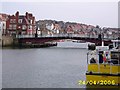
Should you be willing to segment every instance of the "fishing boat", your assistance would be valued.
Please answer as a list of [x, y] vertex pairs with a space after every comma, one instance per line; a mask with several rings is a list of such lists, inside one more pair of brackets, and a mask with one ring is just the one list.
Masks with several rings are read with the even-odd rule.
[[87, 62], [88, 68], [86, 72], [86, 84], [89, 85], [93, 85], [112, 86], [110, 85], [115, 86], [119, 86], [120, 84], [120, 68], [119, 70], [120, 66], [120, 40], [116, 40], [116, 42], [114, 39], [113, 44], [113, 48], [111, 49], [107, 49], [103, 48], [103, 50], [102, 47], [105, 47], [103, 46], [101, 46], [101, 48], [96, 50], [92, 51], [89, 51], [87, 54]]

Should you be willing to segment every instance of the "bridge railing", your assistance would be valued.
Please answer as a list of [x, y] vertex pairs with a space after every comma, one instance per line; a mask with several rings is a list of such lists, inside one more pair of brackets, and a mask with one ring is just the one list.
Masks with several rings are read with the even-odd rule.
[[[98, 38], [98, 35], [94, 35], [80, 34], [57, 34], [55, 35], [39, 35], [36, 37], [82, 37], [85, 38], [83, 37], [90, 38]], [[16, 38], [34, 38], [36, 36], [34, 35], [16, 35]], [[108, 37], [106, 36], [105, 35], [103, 39], [110, 39], [108, 40], [117, 39], [115, 37], [111, 36]]]
[[[95, 35], [97, 36], [90, 36], [83, 34], [79, 35], [81, 34], [59, 34], [57, 35], [38, 35], [38, 37], [84, 37], [93, 38], [97, 38], [99, 36]], [[16, 38], [31, 38], [35, 37], [35, 35], [16, 35]]]

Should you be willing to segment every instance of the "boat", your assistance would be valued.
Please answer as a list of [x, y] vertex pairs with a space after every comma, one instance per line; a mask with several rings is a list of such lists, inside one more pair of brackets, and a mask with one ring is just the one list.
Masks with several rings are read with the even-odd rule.
[[72, 42], [79, 43], [87, 43], [85, 41], [81, 40], [72, 40]]
[[57, 47], [69, 48], [73, 48], [76, 49], [74, 48], [79, 49], [77, 48], [82, 49], [87, 49], [88, 44], [86, 43], [79, 43], [77, 42], [79, 41], [75, 40], [68, 39], [60, 42], [57, 42]]
[[89, 86], [93, 85], [108, 86], [120, 86], [120, 69], [119, 71], [120, 65], [120, 40], [115, 41], [114, 39], [113, 44], [113, 48], [107, 49], [104, 48], [102, 49], [103, 46], [102, 45], [100, 49], [96, 49], [92, 51], [89, 51], [87, 54], [87, 63], [88, 67], [86, 73], [86, 84]]

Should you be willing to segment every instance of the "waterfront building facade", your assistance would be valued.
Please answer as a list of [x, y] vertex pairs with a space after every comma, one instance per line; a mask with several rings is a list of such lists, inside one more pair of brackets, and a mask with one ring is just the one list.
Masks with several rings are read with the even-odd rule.
[[6, 22], [8, 18], [8, 16], [9, 15], [0, 13], [0, 33], [1, 35], [5, 35], [6, 33]]
[[34, 35], [35, 33], [35, 28], [36, 30], [35, 25], [35, 17], [30, 13], [26, 12], [26, 14], [24, 15], [19, 15], [19, 14], [18, 10], [15, 15], [9, 15], [7, 20], [6, 23], [6, 32], [7, 30], [6, 34], [11, 35], [15, 34], [16, 35]]

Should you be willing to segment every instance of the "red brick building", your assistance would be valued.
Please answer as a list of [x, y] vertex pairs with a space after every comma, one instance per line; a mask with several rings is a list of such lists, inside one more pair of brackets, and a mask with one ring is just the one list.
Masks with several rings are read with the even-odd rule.
[[17, 34], [26, 35], [31, 35], [35, 34], [35, 17], [30, 13], [26, 12], [26, 14], [24, 15], [19, 15], [19, 11], [18, 13], [17, 11], [15, 15], [10, 15], [8, 16], [8, 20], [6, 22], [6, 26], [7, 34], [12, 35], [12, 34], [16, 34], [19, 35]]

